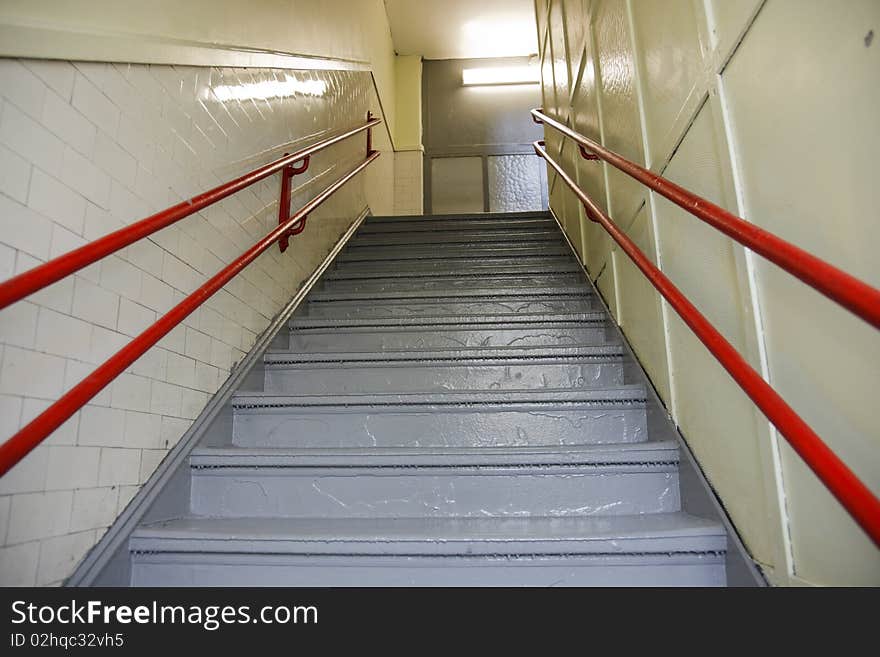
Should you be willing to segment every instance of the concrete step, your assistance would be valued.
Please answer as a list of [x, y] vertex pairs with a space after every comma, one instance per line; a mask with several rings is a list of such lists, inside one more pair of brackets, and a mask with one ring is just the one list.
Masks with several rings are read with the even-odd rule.
[[271, 352], [264, 355], [265, 391], [295, 394], [316, 394], [400, 391], [578, 388], [623, 385], [626, 353], [620, 345], [607, 346], [470, 348], [437, 350], [416, 350], [356, 353], [327, 353]]
[[158, 586], [343, 586], [470, 585], [723, 586], [726, 536], [719, 524], [678, 512], [628, 516], [495, 518], [216, 518], [188, 517], [142, 526], [133, 533], [129, 546], [132, 556], [132, 584]]
[[297, 317], [322, 318], [419, 317], [425, 319], [452, 316], [491, 316], [519, 314], [538, 316], [543, 314], [584, 313], [595, 310], [598, 303], [590, 296], [579, 292], [574, 294], [531, 294], [509, 295], [503, 294], [459, 297], [449, 296], [433, 298], [429, 296], [393, 298], [349, 299], [343, 293], [334, 299], [310, 299], [297, 313]]
[[201, 448], [191, 454], [191, 513], [215, 517], [364, 517], [369, 518], [605, 515], [669, 512], [678, 510], [678, 449], [674, 442], [560, 448], [468, 448], [400, 449], [389, 448], [331, 449]]
[[470, 246], [450, 245], [412, 245], [404, 248], [400, 246], [381, 246], [346, 249], [337, 258], [338, 263], [384, 263], [387, 268], [395, 268], [400, 263], [411, 260], [434, 262], [461, 263], [466, 264], [472, 260], [495, 261], [505, 261], [536, 258], [541, 259], [556, 257], [570, 257], [570, 249], [565, 243], [557, 244], [489, 245], [478, 244]]
[[443, 446], [482, 447], [572, 445], [643, 442], [647, 440], [645, 391], [642, 384], [601, 389], [531, 390], [360, 394], [342, 395], [281, 395], [259, 392], [239, 392], [233, 398], [233, 444], [246, 447], [428, 447]]
[[340, 319], [297, 317], [290, 322], [289, 350], [306, 353], [321, 352], [366, 352], [481, 347], [530, 346], [571, 346], [607, 344], [618, 340], [603, 312], [539, 315], [452, 316], [428, 318], [401, 317]]
[[593, 293], [582, 274], [578, 272], [569, 273], [529, 275], [467, 276], [445, 275], [426, 277], [414, 277], [408, 278], [397, 276], [366, 278], [325, 278], [320, 287], [311, 294], [310, 298], [325, 294], [356, 293], [365, 294], [404, 292], [414, 294], [435, 293], [441, 295], [460, 293], [467, 294], [470, 290], [505, 291], [516, 289], [543, 290], [551, 291], [561, 289], [583, 289], [588, 295]]
[[399, 245], [404, 246], [432, 244], [439, 245], [452, 245], [489, 244], [556, 243], [564, 242], [563, 236], [555, 224], [551, 226], [523, 227], [511, 227], [473, 230], [458, 229], [434, 230], [429, 231], [421, 230], [364, 233], [360, 231], [349, 243], [346, 248], [353, 249], [369, 246], [384, 246]]

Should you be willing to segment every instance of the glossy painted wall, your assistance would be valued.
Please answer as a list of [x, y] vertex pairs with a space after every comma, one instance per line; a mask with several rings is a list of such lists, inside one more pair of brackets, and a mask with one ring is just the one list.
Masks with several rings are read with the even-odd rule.
[[[302, 71], [0, 59], [0, 279], [13, 275], [337, 131], [359, 125], [378, 104], [369, 73], [357, 71]], [[59, 584], [133, 497], [257, 338], [357, 216], [368, 209], [372, 190], [381, 189], [381, 170], [367, 170], [310, 216], [308, 226], [285, 254], [271, 248], [109, 386], [0, 480], [0, 584]], [[0, 437], [6, 439], [128, 341], [277, 224], [280, 181], [275, 175], [0, 312]], [[314, 156], [308, 172], [295, 179], [292, 207], [297, 207], [364, 158], [367, 138], [361, 135]], [[280, 86], [292, 92], [265, 95]]]
[[[88, 0], [73, 3], [62, 0], [7, 0], [0, 4], [0, 54], [7, 56], [85, 60], [204, 65], [255, 66], [286, 66], [282, 61], [289, 57], [330, 58], [372, 72], [390, 128], [394, 131], [394, 50], [383, 0], [258, 0], [250, 3], [237, 0], [153, 0], [146, 2], [131, 0]], [[322, 65], [316, 60], [311, 65], [293, 64], [301, 69]]]
[[[395, 55], [383, 0], [259, 0], [251, 3], [234, 0], [158, 0], [146, 3], [129, 0], [86, 0], [74, 3], [57, 0], [38, 2], [12, 0], [0, 3], [0, 56], [81, 61], [120, 62], [175, 65], [324, 70], [353, 70], [370, 72], [378, 101], [372, 111], [386, 121], [375, 137], [378, 149], [395, 149], [395, 118], [397, 105]], [[395, 184], [395, 156], [377, 163], [369, 175], [379, 184], [370, 202], [377, 215], [395, 213], [394, 190], [399, 187], [403, 201], [420, 194], [420, 177], [415, 178], [419, 187], [414, 190], [411, 162], [401, 157], [401, 180]]]
[[422, 143], [422, 58], [417, 55], [402, 56], [398, 55], [394, 57], [395, 71], [395, 162], [394, 213], [400, 215], [421, 215], [423, 211], [423, 155], [424, 149]]
[[[880, 204], [873, 163], [880, 146], [875, 107], [880, 106], [880, 44], [871, 37], [880, 24], [880, 5], [870, 0], [851, 0], [845, 8], [818, 0], [536, 0], [542, 63], [544, 108], [580, 132], [879, 287], [877, 208]], [[675, 314], [598, 227], [587, 220], [570, 192], [550, 177], [551, 208], [557, 213], [756, 561], [775, 584], [880, 584], [880, 554]], [[550, 130], [547, 145], [584, 187], [875, 492], [880, 494], [880, 428], [869, 403], [880, 385], [880, 334], [786, 274], [603, 163], [582, 160]]]

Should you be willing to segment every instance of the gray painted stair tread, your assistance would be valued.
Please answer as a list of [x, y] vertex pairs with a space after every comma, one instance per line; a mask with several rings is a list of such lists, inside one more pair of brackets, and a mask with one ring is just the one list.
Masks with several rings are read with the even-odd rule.
[[624, 384], [626, 380], [627, 357], [621, 345], [566, 347], [478, 347], [450, 349], [391, 351], [313, 353], [287, 351], [264, 354], [264, 391], [304, 394], [397, 391], [563, 388], [605, 387]]
[[138, 585], [628, 585], [724, 585], [727, 535], [721, 524], [681, 512], [679, 443], [653, 439], [648, 430], [648, 393], [642, 378], [634, 385], [630, 359], [588, 279], [547, 211], [522, 213], [368, 218], [288, 323], [287, 330], [263, 356], [260, 378], [232, 396], [225, 433], [190, 451], [187, 480], [185, 517], [143, 524], [130, 536], [131, 582]]
[[460, 361], [464, 363], [516, 361], [521, 362], [537, 361], [586, 360], [597, 360], [622, 358], [627, 354], [622, 345], [590, 345], [568, 346], [543, 345], [536, 346], [478, 347], [447, 349], [412, 349], [382, 352], [349, 352], [307, 353], [284, 351], [267, 352], [264, 356], [264, 362], [270, 366], [326, 364], [335, 364], [413, 362], [441, 362]]
[[383, 393], [336, 395], [283, 395], [260, 392], [237, 392], [232, 400], [236, 408], [289, 407], [327, 407], [332, 406], [349, 408], [366, 407], [458, 406], [463, 407], [493, 405], [520, 406], [545, 405], [562, 406], [566, 405], [591, 406], [642, 403], [646, 401], [644, 385], [637, 384], [595, 390], [587, 389], [551, 389], [502, 391], [494, 390], [460, 392], [456, 391], [442, 391], [399, 393]]
[[512, 228], [507, 230], [485, 231], [470, 231], [378, 233], [361, 236], [346, 247], [346, 252], [355, 252], [361, 249], [368, 249], [380, 247], [391, 248], [428, 248], [451, 249], [474, 247], [505, 247], [513, 245], [536, 247], [565, 245], [564, 240], [558, 231], [534, 229], [522, 230]]
[[533, 242], [538, 243], [547, 242], [558, 243], [564, 240], [557, 229], [549, 227], [527, 228], [487, 229], [481, 230], [409, 231], [366, 233], [358, 236], [358, 239], [349, 245], [348, 249], [356, 249], [368, 246], [415, 245], [435, 244], [439, 245], [487, 243]]
[[193, 450], [190, 461], [192, 466], [207, 467], [233, 463], [255, 467], [264, 465], [274, 467], [385, 467], [397, 468], [461, 466], [489, 467], [514, 464], [526, 466], [542, 466], [564, 464], [633, 464], [640, 463], [673, 464], [679, 461], [678, 446], [673, 440], [656, 442], [591, 445], [512, 447], [430, 447], [306, 448], [224, 447], [200, 447]]
[[720, 524], [679, 512], [622, 516], [491, 518], [219, 518], [187, 517], [141, 526], [131, 537], [131, 550], [136, 551], [163, 551], [248, 553], [369, 554], [475, 555], [480, 554], [667, 554], [671, 552], [716, 553], [726, 550], [726, 535]]
[[416, 220], [392, 221], [377, 221], [365, 222], [358, 233], [358, 237], [365, 236], [408, 234], [416, 235], [433, 234], [464, 233], [468, 234], [487, 231], [508, 230], [526, 231], [531, 230], [558, 230], [558, 226], [553, 219], [543, 218], [522, 218], [509, 221], [497, 219], [488, 220], [472, 219], [449, 219], [425, 222]]
[[390, 293], [395, 291], [419, 294], [434, 292], [441, 294], [447, 294], [474, 289], [494, 291], [505, 291], [512, 288], [546, 289], [550, 290], [573, 287], [582, 289], [585, 294], [592, 295], [592, 291], [585, 285], [582, 275], [578, 272], [556, 274], [523, 276], [519, 275], [483, 276], [475, 277], [449, 275], [423, 278], [382, 277], [363, 280], [351, 279], [325, 279], [320, 294], [345, 293], [355, 293], [368, 294], [377, 292]]
[[547, 211], [528, 211], [526, 212], [494, 213], [466, 213], [435, 215], [400, 215], [370, 216], [364, 221], [364, 226], [372, 227], [377, 225], [388, 224], [414, 223], [420, 225], [441, 224], [450, 222], [499, 223], [513, 223], [524, 220], [536, 220], [553, 221]]
[[577, 324], [582, 323], [606, 323], [608, 319], [604, 312], [557, 312], [553, 313], [508, 313], [478, 316], [443, 314], [412, 317], [329, 318], [313, 318], [305, 316], [295, 316], [289, 323], [292, 329], [363, 327], [421, 326], [465, 328], [469, 326], [494, 326], [535, 325], [549, 326], [555, 323]]
[[421, 279], [490, 277], [582, 273], [580, 266], [569, 258], [553, 258], [538, 262], [533, 261], [513, 262], [472, 262], [465, 268], [459, 263], [427, 263], [416, 261], [411, 261], [390, 267], [383, 263], [361, 263], [344, 265], [340, 264], [323, 278], [328, 281], [343, 280], [362, 281], [389, 278], [412, 280]]
[[510, 268], [519, 269], [528, 268], [532, 271], [538, 272], [542, 271], [550, 273], [561, 270], [572, 271], [570, 256], [561, 249], [536, 249], [530, 253], [524, 253], [524, 248], [512, 248], [502, 253], [500, 249], [479, 248], [468, 252], [434, 255], [434, 249], [423, 249], [426, 253], [410, 254], [408, 250], [399, 246], [384, 248], [389, 254], [371, 258], [369, 254], [345, 258], [343, 253], [338, 256], [335, 270], [355, 271], [376, 270], [392, 272], [397, 270], [414, 271], [449, 268], [455, 272], [479, 271]]
[[421, 265], [426, 262], [435, 262], [439, 264], [446, 262], [467, 263], [474, 260], [504, 262], [505, 260], [540, 259], [569, 256], [568, 247], [564, 245], [511, 246], [507, 247], [482, 245], [452, 249], [441, 249], [434, 245], [422, 247], [365, 247], [356, 251], [350, 250], [338, 255], [339, 263], [387, 263], [397, 263], [410, 260], [419, 260]]
[[590, 298], [594, 295], [584, 285], [552, 286], [484, 288], [445, 289], [426, 291], [416, 290], [376, 291], [348, 291], [332, 289], [314, 292], [309, 295], [309, 302], [341, 302], [383, 300], [414, 300], [440, 302], [444, 300], [459, 300], [463, 298], [470, 300], [492, 300], [509, 297], [522, 298], [552, 298], [556, 297], [577, 298]]
[[377, 299], [366, 302], [356, 301], [317, 301], [306, 304], [299, 312], [298, 317], [323, 317], [343, 319], [358, 317], [413, 317], [478, 316], [505, 314], [528, 315], [541, 315], [551, 313], [592, 312], [598, 304], [592, 297], [580, 296], [536, 296], [481, 298], [464, 298], [460, 300]]

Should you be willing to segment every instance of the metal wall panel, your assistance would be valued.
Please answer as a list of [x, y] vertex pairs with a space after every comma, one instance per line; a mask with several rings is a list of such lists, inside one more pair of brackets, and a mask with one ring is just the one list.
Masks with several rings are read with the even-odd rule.
[[[628, 158], [644, 165], [644, 149], [642, 144], [639, 111], [636, 93], [635, 67], [625, 0], [602, 0], [594, 5], [594, 43], [600, 74], [599, 85], [603, 116], [603, 126], [605, 145]], [[628, 227], [645, 197], [643, 186], [616, 170], [609, 168], [609, 209], [623, 228]]]
[[[874, 284], [880, 284], [874, 245], [880, 242], [880, 224], [871, 220], [880, 204], [880, 189], [870, 180], [879, 147], [875, 116], [880, 86], [865, 82], [877, 77], [878, 41], [869, 35], [880, 23], [880, 5], [869, 0], [852, 1], [844, 12], [818, 0], [700, 0], [664, 2], [645, 0], [551, 0], [548, 43], [566, 45], [574, 88], [569, 111], [560, 95], [559, 45], [543, 52], [545, 106], [553, 116], [640, 164], [650, 152], [652, 168]], [[782, 584], [875, 583], [880, 575], [880, 554], [670, 309], [657, 303], [653, 292], [614, 245], [552, 181], [552, 206], [574, 242], [581, 241], [586, 267], [653, 378], [664, 380], [662, 346], [669, 361], [669, 387], [660, 391], [757, 561], [772, 582]], [[642, 187], [606, 165], [567, 156], [559, 161], [695, 302], [750, 361], [876, 491], [880, 485], [879, 439], [868, 398], [880, 383], [880, 335], [784, 273], [716, 233], [661, 198], [648, 197]], [[549, 152], [558, 157], [562, 145], [552, 130], [545, 130]], [[810, 136], [822, 129], [822, 148]]]
[[689, 121], [694, 113], [690, 106], [701, 101], [705, 92], [703, 80], [703, 46], [700, 42], [695, 4], [692, 0], [666, 0], [662, 2], [632, 2], [633, 24], [639, 46], [638, 52], [641, 82], [644, 92], [645, 122], [651, 166], [667, 160], [683, 131], [682, 122]]
[[[615, 270], [617, 278], [618, 304], [617, 319], [643, 366], [663, 399], [669, 399], [669, 384], [663, 320], [661, 313], [661, 298], [655, 289], [624, 253], [618, 250], [615, 255]], [[643, 206], [636, 215], [629, 232], [630, 239], [653, 260], [654, 238], [648, 206]]]
[[[725, 71], [724, 77], [740, 161], [747, 216], [757, 223], [876, 286], [880, 285], [880, 264], [878, 260], [880, 189], [876, 184], [876, 156], [880, 148], [880, 132], [876, 131], [880, 85], [865, 82], [877, 78], [880, 50], [876, 41], [865, 40], [869, 29], [880, 26], [880, 4], [868, 0], [848, 2], [846, 11], [826, 2], [768, 1]], [[873, 407], [880, 384], [880, 333], [773, 266], [759, 259], [756, 272], [771, 378], [775, 387], [875, 492], [880, 494], [880, 433]], [[791, 451], [784, 448], [784, 471], [795, 571], [798, 579], [823, 584], [880, 584], [880, 553]], [[810, 135], [822, 135], [821, 147]]]
[[[670, 376], [674, 390], [674, 414], [679, 425], [686, 428], [689, 444], [717, 489], [728, 492], [726, 503], [757, 559], [767, 564], [772, 561], [774, 534], [772, 499], [763, 472], [764, 453], [771, 448], [768, 422], [674, 311], [670, 311], [669, 332]], [[655, 195], [660, 255], [665, 272], [748, 360], [760, 372], [760, 363], [743, 248], [660, 196]], [[736, 200], [723, 128], [712, 108], [718, 97], [713, 97], [701, 110], [666, 171], [668, 177], [720, 205], [736, 212]], [[725, 400], [721, 403], [706, 404], [707, 399]]]
[[482, 158], [478, 157], [449, 157], [431, 159], [432, 213], [442, 214], [482, 213], [484, 205], [484, 195], [482, 171]]

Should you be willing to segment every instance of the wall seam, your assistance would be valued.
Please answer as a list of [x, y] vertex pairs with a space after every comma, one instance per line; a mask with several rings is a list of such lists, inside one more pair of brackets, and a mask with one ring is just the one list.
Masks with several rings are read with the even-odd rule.
[[[776, 503], [780, 511], [781, 535], [783, 542], [782, 555], [785, 561], [785, 571], [789, 577], [795, 576], [793, 547], [791, 539], [789, 517], [781, 454], [779, 434], [775, 426], [768, 422], [770, 437], [770, 452]], [[766, 382], [771, 383], [771, 378], [765, 336], [761, 306], [758, 296], [758, 284], [755, 259], [755, 255], [750, 249], [743, 247], [748, 284], [749, 300], [751, 306], [759, 359], [760, 373]], [[726, 90], [722, 74], [718, 72], [716, 84], [723, 121], [736, 197], [738, 215], [747, 220], [745, 195], [733, 130]]]
[[[633, 16], [632, 0], [626, 0], [628, 26], [633, 59], [633, 67], [634, 81], [643, 147], [646, 165], [650, 168], [653, 155], [648, 137], [644, 92], [641, 67], [638, 54], [635, 23]], [[677, 396], [673, 383], [672, 368], [672, 357], [670, 345], [669, 311], [668, 304], [659, 293], [655, 291], [656, 297], [660, 305], [663, 328], [664, 350], [666, 361], [666, 380], [669, 397], [668, 406], [677, 424], [678, 411]], [[656, 265], [662, 272], [663, 268], [659, 239], [659, 228], [653, 192], [649, 190], [644, 202], [650, 219]], [[635, 212], [637, 217], [641, 207]]]

